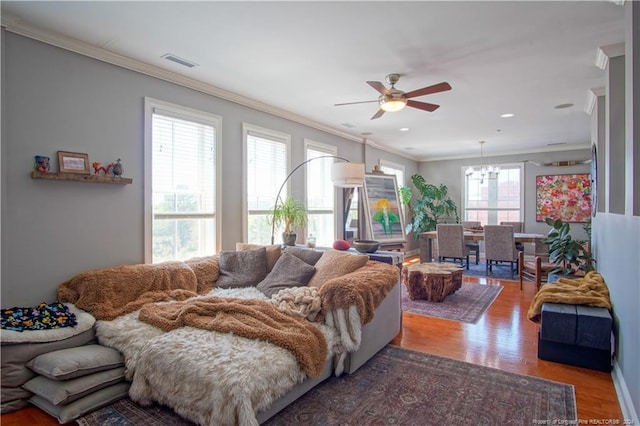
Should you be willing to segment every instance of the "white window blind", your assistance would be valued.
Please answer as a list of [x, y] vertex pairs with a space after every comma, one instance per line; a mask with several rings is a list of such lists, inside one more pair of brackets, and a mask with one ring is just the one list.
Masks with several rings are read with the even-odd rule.
[[498, 224], [503, 221], [523, 221], [523, 196], [522, 167], [518, 165], [506, 165], [499, 165], [500, 171], [496, 179], [490, 179], [486, 177], [482, 179], [478, 170], [468, 176], [463, 177], [465, 191], [464, 208], [464, 220], [473, 221], [480, 221], [482, 225], [491, 224]]
[[198, 118], [190, 117], [188, 110], [179, 113], [154, 107], [152, 115], [151, 159], [152, 175], [152, 263], [173, 260], [183, 260], [193, 257], [213, 254], [216, 250], [216, 146], [217, 123], [206, 123]]
[[[275, 204], [277, 192], [287, 176], [289, 149], [288, 139], [278, 135], [249, 129], [246, 133], [246, 140], [247, 224], [247, 242], [261, 244], [270, 244], [271, 228], [269, 217]], [[285, 200], [289, 191], [285, 184], [281, 194], [281, 199]], [[276, 243], [281, 241], [280, 235], [282, 230], [276, 230]]]
[[335, 156], [338, 150], [334, 147], [313, 142], [306, 142], [306, 159], [317, 158], [317, 159], [307, 163], [306, 180], [307, 191], [306, 192], [308, 220], [307, 227], [307, 232], [316, 238], [316, 244], [320, 246], [331, 246], [336, 239], [335, 226], [335, 190], [331, 177], [331, 165], [337, 160], [333, 158], [318, 158], [330, 155]]

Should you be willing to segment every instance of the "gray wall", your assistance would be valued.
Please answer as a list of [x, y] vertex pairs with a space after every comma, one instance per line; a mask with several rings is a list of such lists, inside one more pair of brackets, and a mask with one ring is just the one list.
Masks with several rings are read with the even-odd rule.
[[[541, 233], [546, 234], [550, 227], [543, 222], [536, 222], [536, 176], [544, 175], [590, 173], [590, 164], [562, 167], [540, 166], [530, 163], [525, 163], [524, 170], [524, 213], [525, 231], [531, 233]], [[473, 158], [424, 162], [420, 163], [419, 172], [428, 182], [437, 185], [443, 183], [447, 185], [450, 196], [457, 204], [460, 216], [464, 216], [461, 210], [463, 193], [462, 170], [466, 169], [469, 165], [480, 164], [480, 156]], [[498, 164], [520, 163], [527, 159], [542, 164], [557, 161], [563, 161], [586, 160], [592, 157], [589, 149], [500, 156], [485, 157], [485, 164]], [[571, 224], [572, 236], [578, 239], [588, 239], [584, 231], [581, 224]]]
[[[2, 204], [2, 306], [29, 306], [44, 301], [53, 301], [58, 284], [78, 273], [87, 269], [144, 262], [143, 229], [144, 218], [143, 177], [143, 113], [144, 97], [150, 97], [222, 116], [222, 207], [219, 217], [223, 224], [221, 237], [223, 249], [232, 249], [242, 238], [242, 154], [241, 124], [246, 122], [292, 135], [292, 165], [303, 162], [303, 138], [338, 146], [338, 155], [360, 162], [364, 161], [364, 145], [228, 101], [86, 57], [14, 34], [5, 32], [2, 37], [2, 162], [1, 184], [4, 189]], [[34, 154], [52, 157], [52, 170], [57, 170], [56, 154], [58, 150], [88, 153], [90, 161], [110, 162], [122, 158], [126, 177], [133, 178], [133, 185], [92, 184], [66, 181], [34, 180], [30, 178]], [[300, 197], [304, 192], [304, 173], [292, 178], [292, 191]], [[381, 152], [380, 156], [399, 162], [397, 156]], [[418, 163], [404, 159], [409, 169]]]

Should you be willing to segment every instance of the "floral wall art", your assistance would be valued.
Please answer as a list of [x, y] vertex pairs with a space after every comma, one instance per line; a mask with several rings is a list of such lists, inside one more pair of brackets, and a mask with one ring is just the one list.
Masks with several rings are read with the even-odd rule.
[[565, 222], [586, 222], [590, 219], [591, 211], [591, 183], [590, 174], [567, 174], [565, 175], [545, 175], [536, 177], [536, 221], [543, 222], [548, 218], [559, 219]]

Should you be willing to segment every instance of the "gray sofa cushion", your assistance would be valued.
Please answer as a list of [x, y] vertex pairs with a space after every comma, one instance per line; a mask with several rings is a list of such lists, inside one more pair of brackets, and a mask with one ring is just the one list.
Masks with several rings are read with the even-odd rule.
[[267, 264], [266, 249], [263, 247], [257, 249], [242, 251], [221, 251], [219, 260], [220, 274], [215, 286], [222, 288], [229, 288], [254, 286], [264, 279], [267, 273]]
[[27, 363], [27, 367], [37, 373], [54, 380], [64, 380], [83, 376], [100, 371], [116, 368], [124, 365], [124, 359], [121, 353], [115, 349], [99, 345], [87, 345], [74, 348], [64, 349], [40, 355]]
[[274, 266], [273, 270], [268, 274], [264, 280], [257, 284], [257, 288], [269, 297], [281, 290], [285, 288], [306, 286], [309, 281], [315, 272], [315, 268], [304, 261], [289, 253], [285, 252], [278, 260]]
[[37, 376], [23, 385], [25, 389], [41, 397], [54, 405], [64, 405], [77, 400], [84, 396], [119, 382], [124, 381], [125, 373], [125, 367], [120, 367], [94, 373], [85, 376], [67, 380], [53, 380], [43, 376]]
[[324, 252], [300, 247], [287, 247], [284, 252], [295, 256], [310, 265], [315, 266], [318, 261], [322, 256]]
[[127, 396], [130, 384], [126, 382], [122, 382], [94, 392], [82, 398], [63, 406], [56, 406], [38, 395], [34, 395], [29, 401], [34, 405], [51, 415], [57, 418], [61, 424], [70, 422], [85, 414], [96, 410], [112, 403]]

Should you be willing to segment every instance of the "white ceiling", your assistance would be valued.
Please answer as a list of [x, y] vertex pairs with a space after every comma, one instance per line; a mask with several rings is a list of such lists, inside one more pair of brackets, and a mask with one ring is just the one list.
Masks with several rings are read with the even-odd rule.
[[[605, 72], [594, 65], [598, 47], [624, 41], [623, 8], [610, 2], [595, 1], [469, 2], [266, 2], [20, 2], [2, 1], [2, 17], [89, 43], [106, 50], [151, 64], [296, 114], [358, 137], [364, 137], [376, 144], [417, 160], [478, 156], [480, 140], [485, 140], [484, 155], [582, 148], [590, 146], [590, 118], [584, 110], [589, 89], [605, 86]], [[408, 91], [445, 81], [451, 83], [453, 90], [414, 99], [441, 105], [434, 113], [408, 108], [370, 121], [378, 106], [374, 103], [337, 107], [333, 104], [377, 99], [378, 93], [365, 82], [369, 80], [385, 82], [387, 73], [401, 73], [398, 89]], [[168, 52], [199, 64], [191, 70], [160, 58]], [[573, 103], [570, 109], [554, 109], [555, 105]], [[499, 118], [502, 113], [515, 113], [514, 118]]]

